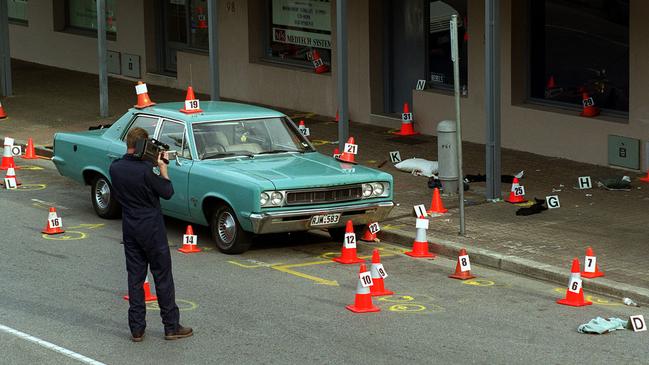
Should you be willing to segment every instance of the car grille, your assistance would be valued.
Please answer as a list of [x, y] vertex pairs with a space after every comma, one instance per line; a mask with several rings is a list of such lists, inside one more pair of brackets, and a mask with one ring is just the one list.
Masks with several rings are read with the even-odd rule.
[[362, 197], [362, 189], [360, 185], [354, 185], [352, 186], [347, 186], [319, 189], [299, 190], [287, 191], [286, 196], [286, 204], [293, 206], [298, 205], [317, 204], [341, 202], [360, 200]]

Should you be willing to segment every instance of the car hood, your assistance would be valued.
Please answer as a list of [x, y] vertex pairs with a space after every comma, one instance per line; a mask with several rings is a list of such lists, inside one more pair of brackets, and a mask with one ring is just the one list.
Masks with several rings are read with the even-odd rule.
[[393, 181], [389, 174], [359, 165], [343, 163], [328, 156], [315, 152], [302, 154], [296, 153], [286, 153], [257, 156], [253, 158], [232, 159], [226, 162], [229, 169], [236, 171], [251, 178], [263, 179], [272, 182], [276, 190], [285, 190], [301, 188], [312, 188], [336, 185], [343, 185], [374, 181]]

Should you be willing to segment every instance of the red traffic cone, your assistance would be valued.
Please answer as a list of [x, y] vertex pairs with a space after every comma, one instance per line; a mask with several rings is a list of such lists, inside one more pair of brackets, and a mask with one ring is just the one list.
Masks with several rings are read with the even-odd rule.
[[372, 233], [370, 229], [370, 225], [375, 224], [379, 225], [377, 224], [379, 223], [371, 223], [366, 226], [363, 234], [361, 238], [360, 239], [361, 241], [370, 242], [380, 242], [380, 238], [379, 240], [376, 233]]
[[598, 107], [596, 107], [593, 98], [591, 98], [587, 92], [583, 92], [582, 95], [582, 99], [583, 109], [580, 115], [586, 117], [594, 117], [600, 114], [600, 111]]
[[333, 152], [333, 154], [332, 154], [334, 158], [335, 158], [339, 157], [340, 153], [339, 149], [340, 148], [336, 147]]
[[372, 296], [380, 296], [393, 295], [395, 292], [388, 290], [384, 287], [384, 277], [387, 277], [387, 273], [386, 273], [384, 268], [380, 261], [380, 257], [378, 249], [374, 249], [373, 251], [370, 272], [371, 270], [371, 275], [373, 284], [370, 287], [370, 292]]
[[8, 115], [7, 115], [1, 102], [0, 103], [0, 119], [4, 119], [8, 117]]
[[4, 180], [0, 182], [0, 184], [4, 185], [6, 189], [15, 189], [18, 185], [22, 185], [21, 184], [17, 179], [14, 168], [9, 168], [5, 176]]
[[329, 70], [328, 66], [324, 63], [319, 54], [317, 50], [318, 49], [314, 49], [312, 53], [312, 61], [314, 68], [315, 72], [319, 74], [322, 73], [328, 72]]
[[11, 151], [14, 143], [14, 139], [9, 137], [5, 137], [4, 141], [3, 152], [2, 160], [0, 166], [0, 170], [8, 170], [9, 168], [20, 169], [15, 164], [14, 158]]
[[405, 136], [410, 136], [420, 134], [414, 131], [412, 114], [409, 110], [409, 106], [406, 101], [403, 106], [401, 130], [398, 132], [394, 132], [394, 134]]
[[[421, 227], [416, 229], [416, 237], [413, 243], [413, 247], [412, 251], [405, 252], [405, 254], [412, 257], [421, 258], [434, 258], [437, 256], [428, 251], [428, 243], [426, 233], [426, 228]], [[418, 218], [424, 220], [425, 218], [422, 216]]]
[[54, 207], [50, 207], [47, 222], [45, 227], [42, 231], [43, 234], [51, 235], [64, 233], [62, 221], [62, 218], [58, 216]]
[[197, 16], [198, 20], [197, 27], [199, 29], [208, 29], [208, 24], [207, 17], [204, 13], [204, 11], [203, 7], [199, 6], [196, 8], [197, 12]]
[[373, 305], [372, 301], [372, 297], [370, 292], [370, 288], [363, 286], [362, 281], [362, 277], [363, 275], [367, 276], [367, 272], [366, 265], [363, 263], [360, 264], [359, 277], [355, 298], [355, 301], [353, 305], [347, 305], [345, 308], [355, 313], [379, 312], [381, 309]]
[[184, 107], [179, 110], [186, 114], [199, 113], [203, 111], [200, 107], [199, 100], [195, 96], [192, 86], [188, 86]]
[[589, 301], [585, 301], [583, 292], [583, 288], [581, 286], [582, 283], [580, 275], [580, 267], [578, 258], [574, 258], [572, 263], [570, 279], [566, 293], [566, 297], [563, 299], [557, 300], [558, 304], [573, 306], [584, 306], [593, 304]]
[[526, 201], [523, 194], [519, 195], [516, 195], [516, 190], [520, 185], [519, 186], [519, 181], [517, 177], [514, 177], [513, 180], [511, 188], [509, 197], [505, 201], [507, 202], [516, 204], [517, 203], [522, 203], [526, 202]]
[[148, 95], [148, 90], [146, 84], [141, 81], [138, 81], [136, 87], [135, 86], [137, 97], [137, 104], [133, 106], [138, 109], [142, 109], [157, 104], [151, 100]]
[[186, 254], [193, 253], [197, 253], [202, 251], [197, 245], [197, 236], [193, 234], [193, 229], [191, 225], [187, 225], [186, 232], [183, 238], [183, 246], [177, 250]]
[[[466, 249], [462, 248], [459, 253], [458, 257], [458, 261], [456, 265], [455, 273], [450, 275], [449, 274], [449, 278], [453, 278], [457, 279], [464, 280], [475, 278], [471, 273], [470, 268], [470, 264], [468, 256]], [[465, 268], [463, 272], [462, 270], [463, 266]]]
[[[340, 161], [349, 163], [356, 164], [355, 159], [355, 154], [343, 150], [343, 152], [338, 159]], [[355, 142], [354, 137], [349, 137], [347, 143], [348, 144], [356, 145], [355, 144]]]
[[[599, 270], [599, 265], [597, 264], [596, 257], [592, 248], [591, 247], [587, 247], [585, 255], [584, 269], [581, 273], [581, 277], [588, 278], [592, 278], [601, 277], [605, 276], [603, 272]], [[585, 271], [589, 269], [591, 271]]]
[[556, 86], [555, 79], [553, 75], [551, 75], [546, 85], [546, 89], [552, 89], [556, 88]]
[[[150, 284], [148, 278], [148, 273], [146, 278], [145, 276], [145, 281], [143, 285], [143, 289], [145, 294], [145, 302], [148, 302], [157, 301], [157, 296], [153, 295], [151, 291]], [[122, 298], [129, 301], [129, 296], [127, 295]]]
[[38, 159], [38, 157], [35, 152], [35, 149], [32, 138], [30, 137], [27, 142], [25, 154], [20, 158], [25, 159]]
[[298, 125], [298, 129], [304, 129], [306, 128], [304, 120], [300, 120]]
[[346, 224], [345, 236], [343, 244], [341, 251], [341, 256], [331, 259], [336, 262], [343, 264], [353, 264], [363, 262], [363, 260], [357, 257], [356, 242], [356, 238], [352, 221], [348, 220]]
[[427, 212], [428, 214], [437, 213], [445, 213], [449, 210], [444, 207], [443, 202], [440, 195], [439, 188], [435, 187], [433, 191], [433, 194], [431, 202], [431, 206], [430, 208]]
[[337, 109], [335, 117], [335, 122], [338, 123], [339, 121], [339, 110]]
[[639, 178], [639, 180], [645, 182], [649, 182], [649, 171], [648, 169], [647, 174], [645, 177]]

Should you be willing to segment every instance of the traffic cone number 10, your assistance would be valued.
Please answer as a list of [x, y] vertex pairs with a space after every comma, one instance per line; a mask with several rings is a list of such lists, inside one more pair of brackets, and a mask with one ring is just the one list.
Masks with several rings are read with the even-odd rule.
[[359, 274], [362, 286], [364, 287], [368, 287], [373, 285], [373, 282], [371, 277], [371, 273], [368, 271], [364, 272]]

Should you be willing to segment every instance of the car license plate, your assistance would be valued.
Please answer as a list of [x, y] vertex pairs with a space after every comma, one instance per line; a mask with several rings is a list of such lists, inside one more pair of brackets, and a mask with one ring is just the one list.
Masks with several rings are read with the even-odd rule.
[[340, 219], [341, 214], [339, 213], [335, 213], [337, 214], [331, 214], [317, 215], [312, 217], [311, 222], [311, 226], [316, 226], [332, 224], [338, 223]]

